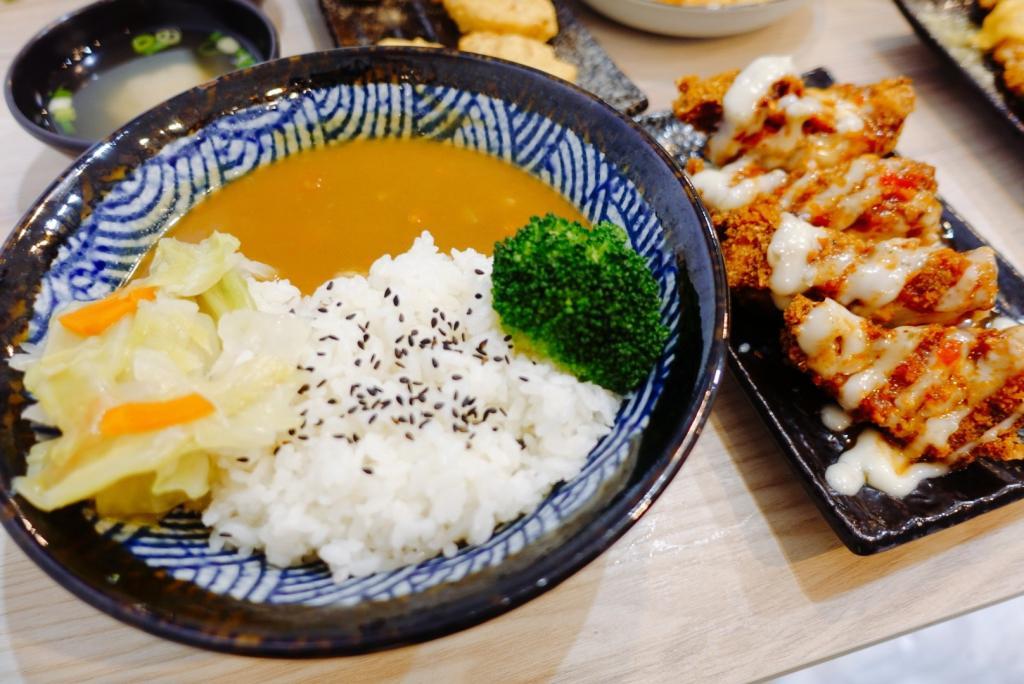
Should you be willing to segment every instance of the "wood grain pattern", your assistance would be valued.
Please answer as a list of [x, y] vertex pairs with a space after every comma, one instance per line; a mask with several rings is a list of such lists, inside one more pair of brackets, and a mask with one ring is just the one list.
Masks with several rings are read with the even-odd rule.
[[[893, 551], [862, 559], [842, 548], [792, 476], [782, 456], [735, 382], [727, 378], [706, 432], [678, 478], [642, 521], [606, 554], [555, 590], [500, 618], [460, 634], [423, 645], [359, 658], [289, 662], [227, 657], [169, 643], [117, 623], [70, 596], [33, 566], [4, 536], [0, 542], [0, 681], [307, 681], [319, 678], [343, 681], [746, 681], [787, 671], [1023, 592], [1024, 580], [1011, 570], [1024, 564], [1024, 504], [1015, 505]], [[746, 36], [710, 41], [683, 41], [649, 36], [618, 27], [581, 10], [579, 15], [620, 65], [650, 96], [654, 110], [669, 106], [675, 77], [685, 72], [707, 73], [740, 65], [763, 53], [793, 52], [802, 68], [826, 63], [841, 80], [866, 81], [905, 72], [916, 80], [921, 100], [900, 145], [902, 153], [937, 165], [943, 195], [1020, 268], [1024, 263], [1024, 206], [1024, 148], [1012, 132], [914, 36], [888, 0], [839, 0], [813, 3], [783, 24]], [[0, 226], [5, 232], [68, 161], [20, 131], [5, 109], [0, 114], [5, 163], [0, 164]], [[0, 8], [0, 69], [6, 65], [27, 35], [83, 0], [17, 0]], [[328, 46], [314, 0], [266, 0], [264, 6], [282, 31], [284, 55]]]

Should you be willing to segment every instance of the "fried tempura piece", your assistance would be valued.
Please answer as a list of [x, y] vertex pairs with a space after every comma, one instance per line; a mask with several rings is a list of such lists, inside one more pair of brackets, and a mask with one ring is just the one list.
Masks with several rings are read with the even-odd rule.
[[377, 46], [405, 47], [444, 48], [442, 44], [430, 41], [420, 37], [416, 37], [412, 39], [408, 39], [392, 37], [386, 37], [377, 42]]
[[706, 205], [715, 212], [731, 211], [746, 206], [759, 197], [770, 196], [776, 198], [781, 209], [796, 214], [815, 225], [840, 230], [849, 230], [874, 239], [897, 237], [914, 237], [926, 242], [937, 242], [941, 237], [941, 205], [936, 196], [937, 187], [932, 166], [900, 157], [882, 158], [875, 155], [863, 155], [841, 165], [802, 172], [767, 171], [744, 157], [720, 169], [704, 168], [689, 172]]
[[992, 53], [993, 59], [1002, 66], [1002, 78], [1005, 85], [1010, 91], [1017, 95], [1024, 96], [1024, 42], [1016, 40], [1007, 40], [1000, 44]]
[[568, 81], [575, 82], [577, 75], [577, 67], [556, 57], [554, 49], [548, 44], [518, 35], [501, 35], [492, 33], [478, 32], [465, 35], [460, 39], [459, 50], [505, 59], [538, 69]]
[[776, 203], [766, 197], [745, 208], [715, 218], [723, 236], [722, 246], [730, 288], [769, 292], [780, 308], [784, 308], [795, 294], [808, 294], [835, 299], [856, 313], [884, 325], [939, 323], [952, 324], [992, 309], [997, 291], [997, 269], [994, 252], [988, 247], [961, 253], [937, 244], [926, 244], [916, 239], [896, 238], [875, 242], [854, 234], [818, 228], [789, 213], [780, 212]]
[[798, 296], [785, 312], [784, 349], [793, 363], [806, 372], [858, 420], [869, 421], [883, 428], [903, 445], [903, 451], [912, 461], [927, 460], [962, 466], [977, 458], [1007, 460], [1024, 458], [1024, 443], [1019, 432], [1024, 426], [1024, 325], [996, 331], [932, 325], [885, 329], [857, 316], [834, 301], [815, 302]]
[[486, 32], [501, 34], [516, 34], [544, 42], [551, 39], [558, 33], [556, 10], [551, 0], [442, 0], [445, 9], [458, 26], [461, 33]]
[[703, 81], [685, 78], [680, 81], [681, 96], [676, 105], [676, 113], [686, 120], [699, 123], [706, 130], [716, 129], [708, 143], [706, 154], [710, 161], [721, 166], [743, 157], [767, 169], [804, 170], [815, 166], [824, 167], [838, 164], [869, 152], [883, 157], [893, 150], [905, 120], [914, 107], [915, 95], [907, 78], [888, 79], [869, 86], [838, 84], [825, 89], [805, 88], [790, 57], [762, 57], [740, 72], [722, 96], [722, 87], [729, 79], [728, 73]]

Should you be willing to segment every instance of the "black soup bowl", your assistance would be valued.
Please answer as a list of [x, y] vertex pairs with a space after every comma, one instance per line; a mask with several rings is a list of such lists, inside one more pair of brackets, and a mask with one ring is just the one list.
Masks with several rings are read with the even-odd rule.
[[212, 649], [252, 655], [297, 656], [351, 654], [416, 642], [447, 634], [501, 614], [556, 585], [604, 551], [645, 513], [679, 470], [704, 425], [722, 375], [728, 308], [724, 271], [715, 234], [690, 182], [657, 144], [632, 121], [585, 92], [533, 70], [499, 60], [420, 49], [363, 48], [311, 54], [258, 65], [187, 92], [151, 110], [84, 154], [63, 174], [14, 229], [0, 256], [0, 311], [4, 311], [3, 348], [7, 359], [24, 340], [40, 340], [54, 310], [67, 301], [101, 297], [122, 282], [149, 245], [207, 193], [262, 166], [307, 150], [359, 138], [428, 138], [499, 157], [555, 187], [591, 221], [609, 219], [622, 226], [658, 281], [663, 321], [672, 331], [657, 365], [643, 385], [624, 399], [611, 432], [592, 450], [579, 476], [554, 488], [538, 509], [498, 529], [488, 542], [391, 572], [334, 583], [322, 562], [279, 569], [261, 557], [208, 547], [206, 530], [195, 516], [175, 512], [153, 527], [139, 528], [97, 519], [79, 505], [44, 514], [13, 492], [12, 478], [24, 472], [26, 452], [36, 437], [20, 415], [26, 401], [18, 373], [0, 363], [4, 426], [0, 431], [0, 508], [4, 525], [17, 544], [54, 579], [93, 606], [153, 634]]
[[[101, 0], [56, 20], [31, 39], [14, 58], [5, 81], [5, 98], [18, 123], [42, 142], [77, 156], [99, 139], [84, 134], [81, 116], [118, 107], [108, 91], [94, 87], [101, 79], [108, 78], [111, 69], [169, 55], [172, 48], [179, 56], [184, 48], [197, 55], [204, 55], [218, 73], [279, 57], [277, 31], [264, 13], [248, 0]], [[135, 102], [141, 89], [160, 88], [158, 68], [133, 81]], [[104, 100], [76, 115], [73, 101], [87, 88]], [[113, 112], [125, 123], [137, 112]], [[167, 98], [178, 93], [171, 87], [165, 94]], [[102, 136], [114, 131], [110, 126]], [[194, 84], [208, 79], [199, 77]]]

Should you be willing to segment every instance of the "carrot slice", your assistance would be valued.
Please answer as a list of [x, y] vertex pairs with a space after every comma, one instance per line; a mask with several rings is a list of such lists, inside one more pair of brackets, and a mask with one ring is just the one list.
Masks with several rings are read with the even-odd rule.
[[82, 336], [93, 336], [101, 333], [125, 316], [132, 314], [137, 310], [138, 302], [142, 300], [155, 300], [157, 287], [141, 287], [123, 292], [115, 293], [105, 298], [89, 304], [75, 311], [62, 315], [59, 319], [60, 323], [70, 331]]
[[100, 421], [100, 434], [108, 437], [152, 431], [180, 424], [191, 422], [209, 415], [215, 411], [214, 405], [200, 394], [195, 393], [167, 401], [126, 403], [112, 408], [105, 412]]

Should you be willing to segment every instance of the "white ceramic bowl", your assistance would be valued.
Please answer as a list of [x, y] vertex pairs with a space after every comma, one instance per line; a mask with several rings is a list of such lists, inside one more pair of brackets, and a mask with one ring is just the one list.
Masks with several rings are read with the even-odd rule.
[[679, 6], [652, 0], [584, 0], [592, 8], [613, 20], [631, 27], [659, 34], [684, 37], [716, 37], [739, 34], [767, 26], [791, 13], [804, 4], [807, 0], [771, 0], [746, 4], [711, 6]]

